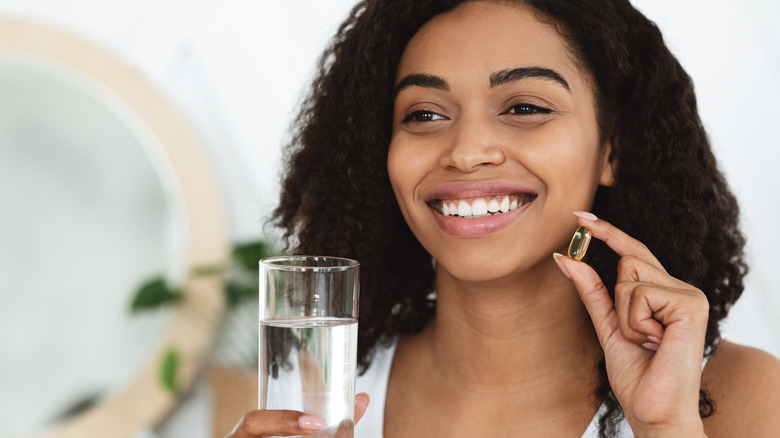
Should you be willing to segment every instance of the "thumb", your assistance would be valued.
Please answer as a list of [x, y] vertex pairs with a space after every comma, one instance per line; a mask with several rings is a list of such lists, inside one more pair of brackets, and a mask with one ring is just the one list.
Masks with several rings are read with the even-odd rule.
[[602, 343], [618, 328], [618, 323], [613, 300], [600, 277], [590, 266], [585, 263], [573, 260], [558, 253], [553, 253], [554, 259], [563, 273], [571, 279], [593, 322], [597, 335]]
[[367, 408], [370, 401], [369, 395], [365, 393], [358, 393], [355, 398], [355, 424], [357, 424], [364, 414]]

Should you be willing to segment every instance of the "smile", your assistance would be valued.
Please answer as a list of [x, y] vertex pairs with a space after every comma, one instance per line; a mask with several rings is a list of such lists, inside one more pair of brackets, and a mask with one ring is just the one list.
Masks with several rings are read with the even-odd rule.
[[527, 193], [514, 193], [512, 194], [498, 195], [486, 197], [482, 197], [459, 199], [448, 199], [444, 200], [438, 199], [429, 202], [428, 205], [437, 212], [444, 216], [458, 217], [465, 219], [477, 219], [507, 213], [522, 207], [528, 204], [534, 200], [537, 196]]

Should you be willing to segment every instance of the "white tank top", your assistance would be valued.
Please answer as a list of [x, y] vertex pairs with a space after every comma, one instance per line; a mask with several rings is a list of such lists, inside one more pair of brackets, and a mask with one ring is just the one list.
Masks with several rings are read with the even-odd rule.
[[[370, 397], [370, 403], [364, 415], [355, 428], [354, 438], [383, 438], [384, 414], [388, 381], [396, 344], [394, 343], [388, 348], [378, 350], [375, 354], [371, 365], [365, 374], [357, 377], [356, 388], [356, 393], [366, 392]], [[598, 438], [598, 419], [606, 407], [602, 405], [588, 426], [582, 438]], [[628, 438], [634, 436], [628, 423], [624, 418], [619, 426], [618, 438]]]

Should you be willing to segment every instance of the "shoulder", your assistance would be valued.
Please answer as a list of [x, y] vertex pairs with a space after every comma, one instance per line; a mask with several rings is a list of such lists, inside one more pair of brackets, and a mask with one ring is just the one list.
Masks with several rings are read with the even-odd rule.
[[749, 436], [753, 437], [776, 436], [780, 428], [780, 416], [776, 415], [780, 407], [780, 360], [762, 350], [733, 343], [723, 340], [707, 363], [702, 376], [702, 388], [708, 391], [715, 404], [715, 414], [704, 421], [706, 433], [709, 437], [730, 436]]

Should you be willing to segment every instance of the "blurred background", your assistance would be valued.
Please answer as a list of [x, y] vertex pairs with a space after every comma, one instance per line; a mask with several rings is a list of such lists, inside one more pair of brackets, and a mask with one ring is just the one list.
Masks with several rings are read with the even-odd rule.
[[[99, 55], [83, 59], [67, 44], [56, 49], [71, 61], [66, 63], [11, 48], [35, 34], [0, 33], [8, 43], [0, 47], [0, 438], [25, 437], [44, 432], [139, 385], [137, 375], [158, 374], [166, 362], [165, 345], [173, 329], [192, 334], [193, 325], [177, 326], [176, 307], [134, 315], [127, 310], [139, 283], [159, 273], [172, 282], [186, 282], [194, 267], [224, 258], [224, 247], [273, 237], [262, 225], [278, 194], [280, 149], [321, 50], [356, 1], [352, 0], [224, 1], [182, 0], [0, 0], [0, 16], [29, 22], [68, 35], [96, 49]], [[726, 338], [780, 354], [780, 293], [772, 278], [780, 237], [777, 226], [780, 209], [780, 183], [775, 175], [780, 156], [777, 103], [780, 99], [780, 30], [773, 21], [780, 16], [780, 4], [770, 0], [687, 0], [637, 0], [633, 3], [660, 26], [670, 47], [695, 81], [702, 117], [723, 170], [740, 200], [751, 268], [746, 291], [725, 324]], [[202, 306], [193, 312], [203, 314], [203, 345], [181, 359], [187, 366], [180, 389], [148, 395], [166, 400], [147, 415], [143, 396], [121, 407], [131, 432], [101, 435], [169, 438], [222, 436], [219, 400], [239, 398], [215, 393], [214, 386], [223, 377], [211, 364], [248, 370], [248, 380], [239, 380], [238, 389], [251, 402], [257, 391], [245, 353], [219, 345], [253, 342], [239, 327], [219, 333], [223, 316]], [[107, 63], [120, 62], [122, 75], [101, 71], [103, 54]], [[197, 194], [214, 191], [216, 203], [196, 205]], [[209, 244], [199, 245], [194, 229], [214, 237]], [[198, 224], [199, 211], [212, 211], [214, 220]], [[242, 320], [256, 325], [251, 304]], [[168, 143], [184, 136], [187, 140], [172, 151]], [[245, 408], [226, 416], [234, 424]], [[134, 100], [148, 91], [150, 97], [142, 102]]]

